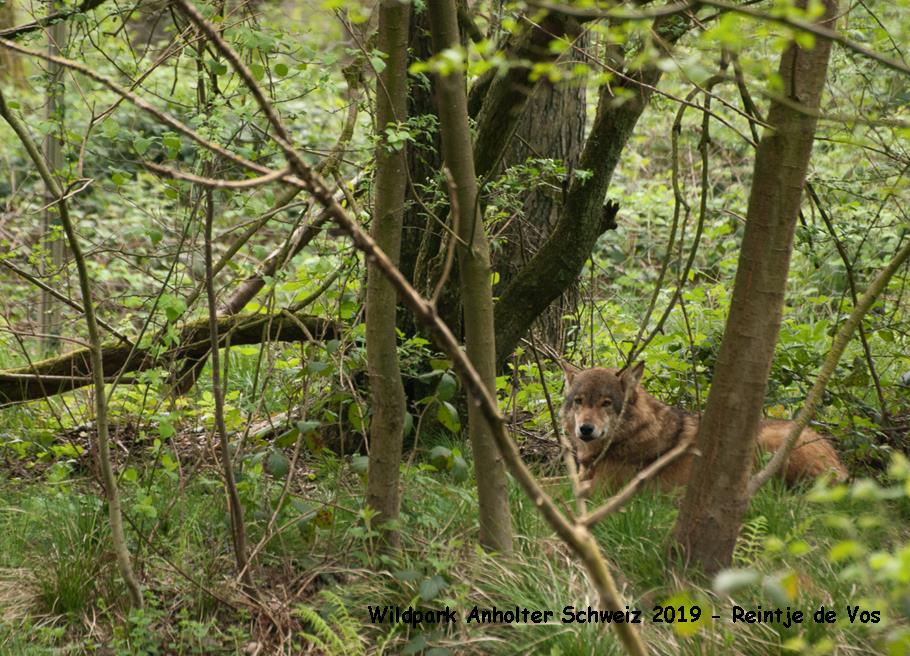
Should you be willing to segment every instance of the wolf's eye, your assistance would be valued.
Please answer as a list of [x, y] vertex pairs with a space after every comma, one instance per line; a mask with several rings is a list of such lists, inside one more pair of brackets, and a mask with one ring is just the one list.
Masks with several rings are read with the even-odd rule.
[[604, 400], [602, 404], [603, 407], [608, 407], [612, 404], [612, 400], [608, 398]]
[[579, 405], [582, 403], [582, 399], [580, 397], [576, 397], [572, 400], [575, 405]]

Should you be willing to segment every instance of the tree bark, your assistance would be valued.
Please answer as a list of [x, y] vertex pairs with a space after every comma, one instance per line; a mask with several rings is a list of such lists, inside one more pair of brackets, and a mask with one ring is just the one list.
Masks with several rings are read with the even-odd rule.
[[[457, 224], [459, 275], [464, 318], [466, 351], [489, 393], [495, 397], [496, 355], [494, 336], [493, 309], [489, 248], [477, 202], [477, 184], [469, 122], [464, 74], [458, 71], [436, 78], [444, 162], [451, 175], [455, 188], [452, 192], [452, 217]], [[512, 532], [507, 479], [503, 460], [477, 400], [472, 398], [469, 403], [469, 427], [478, 489], [481, 545], [506, 554], [512, 550]], [[458, 46], [459, 40], [455, 0], [439, 0], [428, 5], [434, 46], [437, 51]]]
[[[408, 117], [425, 128], [417, 131], [408, 151], [409, 202], [405, 209], [400, 264], [401, 270], [420, 292], [428, 297], [432, 294], [444, 266], [449, 235], [443, 226], [447, 205], [436, 198], [442, 165], [442, 146], [437, 122], [438, 112], [434, 83], [429, 79], [416, 78], [409, 86]], [[432, 57], [434, 51], [430, 32], [429, 12], [425, 4], [422, 8], [414, 7], [410, 22], [409, 51], [412, 61], [424, 61]], [[457, 280], [449, 280], [441, 292], [436, 304], [437, 312], [457, 336], [462, 336], [462, 319]], [[419, 334], [420, 323], [409, 313], [401, 313], [400, 324], [406, 334]]]
[[[789, 103], [772, 102], [767, 121], [770, 126], [758, 146], [744, 234], [728, 319], [698, 440], [702, 457], [696, 460], [674, 532], [687, 560], [712, 572], [729, 565], [749, 496], [747, 490], [770, 370], [781, 321], [794, 232], [810, 158], [816, 124], [813, 114], [819, 107], [832, 42], [819, 38], [812, 50], [805, 50], [792, 43], [782, 55], [779, 71], [787, 98], [809, 112], [796, 111]], [[836, 0], [824, 0], [825, 12], [819, 23], [832, 29], [837, 11]]]
[[[54, 127], [46, 136], [44, 143], [44, 156], [52, 175], [58, 177], [64, 165], [62, 145], [59, 135], [64, 134], [65, 89], [63, 81], [63, 67], [55, 62], [48, 62], [48, 78], [46, 92], [45, 118]], [[63, 237], [58, 232], [60, 225], [59, 210], [53, 202], [57, 200], [51, 188], [45, 184], [45, 203], [47, 207], [43, 215], [44, 241], [49, 251], [49, 257], [41, 259], [42, 276], [49, 281], [63, 269], [65, 255]], [[59, 349], [60, 311], [59, 305], [50, 292], [42, 290], [40, 306], [40, 323], [45, 354], [52, 354]], [[67, 25], [62, 21], [51, 25], [48, 31], [48, 54], [59, 56], [67, 37]], [[53, 14], [53, 2], [48, 2], [48, 14]]]
[[[510, 167], [523, 164], [529, 159], [545, 158], [560, 162], [569, 173], [577, 169], [584, 144], [586, 107], [586, 86], [575, 82], [553, 84], [547, 80], [541, 80], [536, 86], [521, 116], [512, 140], [508, 142], [496, 172], [503, 173]], [[521, 212], [523, 216], [518, 220], [511, 220], [500, 229], [490, 229], [498, 233], [499, 244], [492, 256], [493, 269], [499, 273], [498, 289], [504, 289], [536, 253], [539, 245], [546, 241], [560, 218], [562, 196], [549, 185], [540, 185], [528, 189], [523, 198]], [[555, 346], [562, 343], [563, 327], [565, 323], [562, 319], [567, 303], [576, 287], [574, 283], [561, 292], [558, 298], [535, 319], [544, 339]], [[584, 49], [587, 39], [580, 37], [576, 42], [576, 47]]]
[[[92, 384], [93, 369], [90, 349], [82, 348], [57, 357], [35, 362], [28, 366], [0, 371], [0, 406], [43, 398], [86, 386]], [[219, 318], [218, 333], [223, 338], [229, 334], [232, 345], [259, 344], [267, 340], [296, 341], [315, 339], [336, 339], [341, 337], [341, 327], [330, 320], [296, 313], [293, 320], [283, 312], [274, 314], [247, 314]], [[209, 353], [211, 341], [207, 318], [187, 323], [180, 334], [179, 344], [160, 354], [154, 354], [154, 348], [137, 348], [134, 353], [130, 344], [118, 343], [102, 347], [103, 377], [107, 379], [122, 373], [148, 370], [182, 358], [198, 358]]]
[[477, 176], [485, 176], [496, 168], [516, 130], [532, 95], [535, 85], [528, 80], [534, 62], [556, 61], [558, 55], [549, 46], [551, 41], [564, 37], [577, 35], [580, 31], [579, 19], [554, 10], [546, 12], [541, 18], [530, 23], [513, 41], [509, 48], [509, 59], [519, 63], [491, 80], [477, 116], [477, 137], [474, 153]]
[[[558, 55], [549, 48], [549, 41], [565, 36], [576, 36], [580, 30], [579, 20], [554, 11], [512, 36], [504, 48], [510, 61], [523, 62], [501, 74], [493, 69], [472, 85], [468, 100], [469, 115], [478, 121], [474, 148], [477, 159], [477, 175], [498, 174], [505, 167], [522, 162], [533, 153], [565, 161], [570, 166], [574, 166], [580, 154], [584, 130], [584, 87], [554, 86], [544, 81], [533, 83], [528, 80], [532, 62], [555, 61]], [[438, 133], [418, 135], [418, 147], [411, 150], [409, 169], [414, 191], [420, 195], [420, 202], [412, 204], [406, 212], [401, 269], [424, 295], [431, 295], [444, 267], [449, 235], [423, 209], [434, 202], [433, 194], [424, 191], [434, 188], [441, 165]], [[492, 255], [492, 267], [501, 274], [500, 284], [504, 285], [527, 256], [522, 241], [510, 232], [502, 251]], [[437, 310], [456, 335], [463, 335], [461, 301], [458, 285], [453, 281], [444, 287], [437, 303]], [[550, 217], [558, 211], [552, 198], [534, 192], [526, 203], [525, 211], [533, 225], [556, 222]], [[413, 21], [410, 48], [414, 60], [424, 60], [433, 55], [427, 37], [426, 12], [420, 12]], [[413, 84], [411, 91], [411, 117], [438, 113], [430, 89], [423, 84]], [[417, 332], [413, 317], [406, 315], [401, 319], [407, 331]], [[544, 236], [550, 232], [547, 224]]]
[[[15, 53], [6, 49], [0, 49], [0, 81], [10, 83], [16, 87], [21, 88], [25, 86], [25, 82], [21, 58]], [[0, 5], [0, 31], [14, 27], [16, 14], [15, 5], [13, 0], [6, 0], [6, 2]]]
[[[657, 66], [651, 65], [638, 70], [625, 71], [614, 84], [601, 87], [597, 113], [579, 162], [579, 168], [591, 172], [590, 176], [584, 179], [577, 177], [571, 183], [558, 221], [540, 249], [503, 289], [495, 310], [497, 362], [502, 363], [511, 354], [536, 318], [576, 280], [601, 234], [616, 227], [615, 218], [618, 207], [603, 204], [609, 184], [620, 157], [662, 74]], [[688, 29], [688, 24], [679, 15], [655, 20], [654, 29], [668, 47], [676, 42]], [[618, 97], [631, 94], [625, 102], [618, 102]]]
[[[383, 528], [384, 542], [396, 549], [400, 543], [398, 529], [393, 526], [399, 515], [399, 477], [406, 401], [398, 359], [396, 326], [397, 292], [374, 264], [369, 263], [366, 293], [366, 347], [371, 396], [370, 450], [366, 502], [377, 512], [376, 521], [390, 524]], [[378, 78], [376, 92], [376, 132], [379, 137], [375, 152], [374, 200], [371, 232], [374, 240], [397, 267], [400, 254], [404, 201], [407, 182], [407, 163], [405, 147], [393, 152], [383, 135], [386, 127], [406, 120], [408, 87], [407, 80], [407, 54], [410, 5], [399, 0], [382, 0], [379, 7], [378, 49], [387, 55], [386, 65]]]

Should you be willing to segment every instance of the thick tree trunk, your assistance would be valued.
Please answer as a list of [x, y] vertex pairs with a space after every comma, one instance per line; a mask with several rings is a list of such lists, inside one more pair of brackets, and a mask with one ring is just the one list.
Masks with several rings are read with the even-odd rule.
[[[578, 168], [584, 142], [586, 103], [586, 87], [576, 83], [553, 84], [545, 80], [538, 83], [520, 119], [513, 138], [507, 145], [499, 167], [502, 172], [513, 166], [521, 165], [529, 159], [546, 158], [561, 162], [569, 172]], [[493, 268], [499, 275], [499, 289], [504, 289], [536, 253], [539, 245], [546, 241], [559, 219], [562, 199], [558, 191], [549, 184], [529, 189], [524, 196], [521, 211], [524, 217], [520, 220], [510, 220], [499, 233], [500, 246], [492, 255]], [[575, 286], [571, 284], [551, 306], [537, 318], [537, 325], [542, 328], [545, 339], [552, 343], [561, 343], [564, 310]], [[583, 48], [586, 39], [576, 40], [576, 47]]]
[[[470, 90], [468, 113], [478, 121], [474, 148], [478, 175], [496, 174], [530, 156], [548, 157], [565, 161], [571, 168], [577, 163], [583, 141], [585, 117], [585, 86], [552, 85], [544, 80], [535, 84], [528, 81], [531, 66], [516, 66], [499, 76], [494, 70], [476, 82]], [[428, 296], [432, 294], [445, 263], [448, 235], [438, 222], [427, 216], [425, 208], [435, 202], [432, 193], [441, 166], [438, 133], [431, 131], [419, 134], [417, 147], [411, 150], [409, 165], [410, 177], [421, 202], [411, 204], [406, 212], [401, 268], [419, 291]], [[545, 238], [558, 215], [557, 203], [552, 196], [536, 191], [529, 194], [524, 211], [530, 225], [524, 241], [515, 222], [505, 236], [502, 250], [491, 255], [493, 269], [500, 273], [500, 284], [504, 285], [535, 250], [527, 248], [541, 232]], [[553, 61], [558, 56], [548, 48], [549, 42], [562, 36], [574, 36], [580, 32], [579, 20], [557, 12], [548, 12], [544, 19], [529, 25], [511, 38], [504, 48], [512, 61]], [[437, 303], [439, 313], [457, 335], [463, 334], [460, 292], [454, 280], [442, 290]], [[433, 54], [428, 41], [426, 11], [416, 15], [412, 23], [410, 49], [414, 60], [425, 60]], [[426, 85], [414, 84], [411, 90], [410, 116], [438, 114], [430, 90]], [[417, 332], [413, 318], [405, 316], [402, 320], [409, 332]]]
[[[601, 87], [597, 113], [579, 162], [579, 168], [592, 173], [585, 180], [577, 177], [571, 183], [559, 219], [547, 239], [537, 252], [503, 289], [495, 310], [497, 361], [501, 363], [510, 355], [537, 317], [576, 280], [598, 239], [604, 231], [615, 228], [616, 205], [603, 205], [610, 181], [623, 151], [661, 76], [661, 70], [655, 66], [648, 66], [639, 70], [627, 70], [617, 83]], [[670, 46], [686, 33], [688, 25], [679, 15], [655, 20], [653, 30], [662, 37], [662, 43]], [[621, 95], [628, 95], [626, 102], [616, 103]]]
[[557, 57], [556, 51], [549, 49], [551, 41], [564, 37], [577, 35], [580, 30], [579, 19], [556, 11], [548, 11], [539, 19], [529, 22], [524, 30], [515, 36], [509, 46], [510, 60], [528, 63], [509, 67], [505, 73], [492, 79], [486, 92], [477, 119], [477, 139], [474, 151], [477, 175], [485, 176], [496, 168], [521, 121], [534, 89], [534, 83], [528, 80], [534, 62], [554, 61]]
[[[442, 145], [437, 123], [438, 110], [434, 91], [436, 86], [425, 78], [414, 80], [409, 89], [408, 115], [425, 129], [416, 132], [414, 143], [409, 145], [408, 166], [410, 180], [409, 201], [405, 211], [400, 268], [422, 294], [429, 297], [433, 291], [444, 267], [448, 234], [444, 228], [447, 205], [436, 197], [437, 190], [444, 193], [444, 185], [440, 188], [442, 161]], [[433, 56], [428, 10], [426, 6], [418, 10], [415, 6], [410, 26], [409, 49], [412, 61], [424, 61]], [[460, 299], [457, 281], [450, 279], [439, 295], [436, 305], [439, 315], [458, 337], [462, 335], [462, 321]], [[407, 334], [416, 334], [420, 331], [419, 323], [411, 314], [405, 312], [400, 319]]]
[[[398, 361], [396, 331], [397, 291], [373, 264], [369, 264], [366, 296], [366, 344], [371, 396], [370, 451], [366, 502], [376, 512], [378, 522], [395, 521], [399, 515], [399, 478], [405, 410], [405, 395]], [[379, 9], [378, 49], [387, 55], [386, 65], [378, 79], [376, 93], [376, 133], [380, 135], [375, 152], [374, 201], [371, 234], [376, 243], [397, 267], [400, 254], [404, 199], [407, 182], [407, 165], [404, 147], [394, 153], [382, 136], [387, 125], [407, 120], [407, 53], [410, 4], [397, 0], [382, 0]], [[400, 542], [397, 527], [384, 530], [385, 542], [396, 548]]]
[[[772, 102], [767, 121], [769, 126], [758, 147], [744, 235], [727, 324], [697, 444], [703, 456], [696, 461], [674, 532], [688, 560], [712, 572], [729, 565], [748, 498], [747, 486], [754, 457], [756, 434], [761, 417], [772, 360], [781, 322], [792, 243], [817, 120], [811, 115], [818, 109], [824, 85], [831, 45], [830, 41], [819, 39], [812, 50], [804, 50], [793, 44], [783, 53], [779, 70], [788, 103]], [[820, 23], [832, 28], [837, 10], [836, 0], [824, 0], [825, 12]], [[807, 111], [797, 111], [789, 103], [797, 103]]]
[[[465, 329], [466, 351], [489, 393], [494, 396], [496, 371], [491, 278], [489, 247], [477, 205], [477, 185], [468, 115], [464, 75], [459, 72], [437, 78], [440, 123], [444, 160], [454, 183], [452, 216], [456, 223], [460, 244], [457, 248]], [[507, 478], [502, 457], [478, 403], [473, 398], [469, 404], [469, 430], [474, 458], [479, 500], [480, 540], [484, 546], [502, 552], [510, 552], [512, 548], [512, 531]], [[434, 44], [437, 51], [456, 46], [459, 42], [455, 0], [440, 0], [429, 4], [430, 19]]]
[[[547, 158], [562, 162], [569, 172], [578, 168], [584, 142], [586, 101], [586, 87], [579, 84], [552, 84], [545, 81], [538, 84], [521, 118], [513, 140], [508, 143], [502, 158], [499, 173], [505, 172], [510, 167], [523, 164], [529, 159]], [[525, 221], [513, 221], [502, 234], [505, 241], [502, 252], [494, 255], [494, 265], [501, 274], [500, 282], [506, 284], [536, 250], [536, 246], [544, 241], [559, 219], [561, 198], [559, 192], [551, 188], [533, 188], [524, 196], [522, 210]]]

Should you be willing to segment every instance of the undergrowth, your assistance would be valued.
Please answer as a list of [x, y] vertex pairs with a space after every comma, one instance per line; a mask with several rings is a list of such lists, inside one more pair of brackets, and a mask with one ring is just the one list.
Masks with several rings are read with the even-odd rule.
[[[619, 653], [611, 631], [600, 624], [562, 623], [564, 607], [597, 607], [582, 569], [516, 488], [511, 492], [517, 530], [516, 553], [507, 559], [484, 553], [476, 546], [475, 489], [454, 470], [442, 471], [420, 456], [403, 472], [402, 551], [393, 557], [374, 548], [378, 531], [362, 508], [363, 477], [352, 463], [330, 455], [307, 457], [307, 489], [296, 489], [280, 508], [276, 505], [283, 482], [250, 465], [242, 478], [252, 545], [259, 543], [277, 507], [281, 530], [259, 552], [255, 578], [265, 597], [283, 600], [293, 612], [277, 620], [292, 638], [282, 644], [287, 653], [365, 654], [562, 654]], [[748, 513], [732, 569], [714, 582], [684, 568], [673, 559], [670, 538], [677, 505], [674, 496], [647, 490], [597, 527], [596, 536], [610, 560], [630, 609], [642, 611], [640, 627], [658, 654], [766, 654], [791, 648], [806, 654], [854, 649], [867, 653], [898, 653], [907, 642], [906, 587], [900, 588], [910, 506], [907, 499], [867, 481], [843, 489], [790, 490], [775, 482], [760, 492]], [[142, 613], [124, 610], [99, 494], [85, 481], [71, 479], [58, 483], [5, 481], [0, 488], [1, 653], [234, 654], [255, 648], [269, 632], [244, 604], [234, 581], [224, 496], [213, 473], [203, 470], [187, 481], [160, 471], [123, 481], [127, 508], [148, 507], [131, 518], [130, 541], [144, 568], [148, 605]], [[836, 609], [841, 620], [827, 626], [810, 622], [787, 629], [771, 624], [731, 624], [732, 604], [750, 608]], [[457, 623], [372, 623], [369, 607], [456, 609]], [[482, 624], [465, 622], [473, 609], [552, 611], [549, 624]], [[694, 623], [654, 623], [655, 606], [700, 606], [703, 619]], [[883, 611], [880, 624], [849, 623], [845, 613], [848, 603]], [[427, 438], [423, 455], [457, 447], [450, 441]], [[549, 488], [558, 499], [570, 500], [565, 485]], [[338, 567], [337, 553], [345, 553], [345, 567]]]

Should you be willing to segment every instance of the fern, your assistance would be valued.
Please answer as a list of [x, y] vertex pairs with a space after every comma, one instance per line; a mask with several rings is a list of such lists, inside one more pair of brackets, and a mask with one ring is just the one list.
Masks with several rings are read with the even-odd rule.
[[320, 594], [321, 598], [331, 606], [331, 611], [326, 619], [315, 608], [304, 604], [297, 607], [294, 612], [311, 626], [313, 633], [302, 632], [301, 637], [313, 644], [328, 656], [365, 656], [366, 652], [359, 635], [360, 631], [359, 625], [348, 611], [343, 600], [336, 594], [328, 590], [323, 590]]
[[739, 539], [734, 550], [733, 561], [740, 565], [751, 565], [758, 553], [768, 532], [768, 521], [765, 516], [759, 515], [744, 524], [741, 530]]

